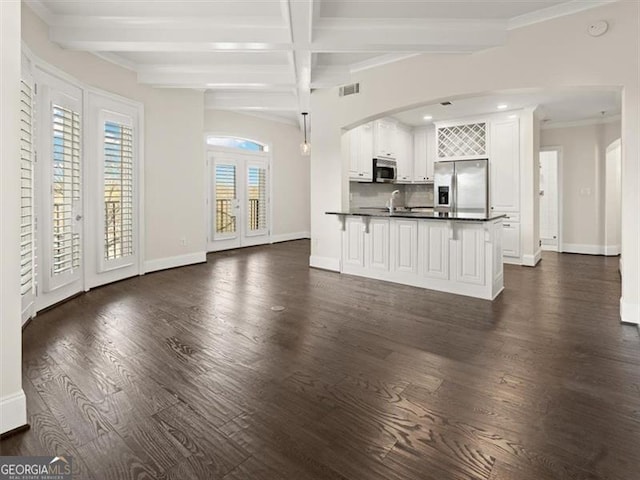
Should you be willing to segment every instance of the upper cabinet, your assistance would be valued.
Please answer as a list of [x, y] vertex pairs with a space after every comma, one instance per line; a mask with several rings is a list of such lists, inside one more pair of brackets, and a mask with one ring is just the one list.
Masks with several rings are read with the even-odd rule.
[[491, 145], [489, 158], [490, 168], [490, 187], [491, 197], [490, 202], [492, 210], [496, 212], [518, 212], [520, 208], [520, 132], [518, 119], [493, 121], [491, 125]]
[[350, 165], [349, 172], [350, 180], [357, 181], [372, 181], [373, 177], [373, 125], [370, 123], [366, 123], [347, 132], [349, 143], [349, 151]]
[[396, 158], [397, 152], [397, 123], [388, 119], [381, 119], [374, 122], [374, 153], [376, 157], [385, 157]]
[[429, 183], [433, 181], [435, 150], [435, 126], [415, 128], [413, 135], [414, 156], [413, 179], [414, 183]]
[[396, 156], [397, 168], [397, 183], [410, 183], [414, 181], [414, 144], [412, 132], [410, 128], [399, 124], [396, 129], [396, 140], [397, 152]]

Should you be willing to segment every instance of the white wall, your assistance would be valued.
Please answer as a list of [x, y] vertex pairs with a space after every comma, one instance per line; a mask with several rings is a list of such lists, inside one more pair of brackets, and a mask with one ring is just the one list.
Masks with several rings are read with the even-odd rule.
[[559, 128], [550, 128], [541, 130], [541, 147], [561, 147], [561, 170], [563, 205], [561, 205], [563, 222], [562, 229], [562, 250], [566, 252], [600, 254], [605, 254], [605, 190], [606, 148], [611, 142], [620, 137], [620, 122]]
[[19, 245], [20, 223], [20, 154], [19, 147], [20, 129], [19, 125], [20, 55], [20, 1], [1, 1], [0, 6], [0, 116], [1, 120], [0, 141], [0, 208], [2, 213], [0, 219], [0, 371], [0, 434], [26, 424], [26, 401], [22, 390], [21, 367], [21, 308], [20, 285], [20, 249]]
[[218, 110], [205, 110], [204, 133], [226, 134], [254, 140], [270, 145], [272, 158], [271, 172], [272, 190], [272, 237], [276, 242], [282, 239], [301, 238], [308, 237], [310, 229], [309, 204], [309, 157], [301, 156], [299, 147], [303, 139], [302, 133], [297, 126], [238, 113]]
[[[204, 93], [188, 90], [156, 89], [138, 84], [135, 73], [87, 53], [65, 50], [48, 41], [48, 26], [23, 3], [22, 12], [22, 38], [28, 48], [39, 58], [84, 83], [143, 103], [145, 111], [144, 225], [145, 229], [145, 264], [161, 264], [163, 259], [200, 254], [203, 261], [206, 248], [206, 228], [203, 220], [205, 204], [203, 179], [205, 174], [205, 165], [202, 145]], [[183, 246], [180, 242], [181, 237], [187, 238], [187, 245]]]
[[605, 237], [605, 254], [610, 255], [616, 255], [620, 253], [621, 231], [620, 215], [621, 209], [621, 144], [620, 139], [618, 139], [607, 147], [605, 159], [605, 217], [604, 221]]
[[[340, 255], [339, 219], [323, 214], [327, 210], [340, 208], [348, 191], [348, 175], [340, 153], [340, 130], [378, 117], [436, 102], [487, 93], [520, 89], [622, 86], [623, 90], [622, 136], [623, 140], [623, 228], [622, 245], [623, 255], [622, 316], [625, 321], [640, 323], [640, 253], [637, 247], [640, 230], [637, 206], [640, 202], [640, 147], [637, 133], [640, 129], [640, 103], [638, 82], [639, 16], [640, 4], [636, 2], [616, 2], [605, 6], [518, 29], [509, 32], [506, 45], [471, 55], [426, 54], [354, 74], [352, 79], [361, 83], [360, 94], [340, 98], [336, 89], [319, 89], [312, 93], [313, 128], [311, 141], [314, 146], [311, 168], [311, 203], [312, 265], [337, 266]], [[605, 36], [594, 38], [586, 33], [588, 24], [604, 18], [613, 26]]]

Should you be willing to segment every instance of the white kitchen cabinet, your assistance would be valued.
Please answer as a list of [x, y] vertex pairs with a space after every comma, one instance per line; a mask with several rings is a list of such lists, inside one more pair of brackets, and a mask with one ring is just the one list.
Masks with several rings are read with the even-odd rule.
[[365, 235], [366, 267], [373, 270], [384, 271], [389, 271], [390, 265], [390, 223], [388, 219], [374, 218], [370, 220], [369, 229], [369, 233]]
[[460, 222], [436, 219], [418, 219], [399, 217], [358, 217], [340, 214], [343, 220], [341, 272], [381, 280], [492, 300], [503, 290], [502, 219], [484, 222]]
[[420, 264], [422, 268], [422, 274], [427, 277], [449, 280], [449, 238], [450, 228], [446, 222], [421, 222], [419, 226], [419, 246]]
[[385, 157], [396, 158], [397, 150], [397, 123], [388, 119], [381, 119], [374, 122], [374, 154], [378, 157]]
[[358, 267], [363, 267], [365, 263], [364, 260], [364, 225], [363, 220], [359, 217], [349, 217], [345, 219], [345, 233], [343, 236], [343, 264]]
[[503, 223], [502, 246], [503, 256], [505, 257], [520, 258], [521, 231], [521, 227], [520, 223], [510, 221], [505, 219]]
[[457, 254], [456, 277], [456, 281], [470, 284], [477, 284], [481, 285], [485, 283], [485, 232], [483, 228], [475, 226], [471, 226], [468, 228], [458, 228], [455, 233], [456, 239]]
[[349, 145], [350, 167], [349, 172], [350, 180], [357, 181], [372, 181], [373, 177], [373, 124], [367, 123], [353, 129], [347, 133], [349, 136]]
[[491, 142], [489, 162], [490, 166], [490, 175], [491, 209], [495, 211], [508, 212], [518, 212], [520, 208], [520, 142], [519, 119], [505, 120], [491, 122]]
[[435, 146], [435, 126], [416, 128], [413, 134], [414, 156], [414, 160], [413, 183], [429, 183], [433, 181], [434, 177], [434, 160], [436, 155]]
[[413, 136], [411, 131], [409, 128], [399, 124], [396, 129], [396, 137], [397, 153], [396, 157], [397, 169], [397, 183], [411, 183], [414, 179], [414, 153]]
[[391, 251], [394, 256], [392, 263], [392, 271], [416, 274], [418, 270], [418, 247], [417, 243], [418, 239], [418, 221], [414, 220], [403, 220], [397, 219], [392, 224]]

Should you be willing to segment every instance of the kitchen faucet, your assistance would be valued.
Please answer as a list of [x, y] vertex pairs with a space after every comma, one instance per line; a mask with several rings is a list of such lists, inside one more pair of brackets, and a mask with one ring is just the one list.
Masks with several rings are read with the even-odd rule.
[[395, 209], [394, 202], [400, 192], [399, 190], [394, 190], [391, 194], [390, 198], [388, 203], [389, 213], [393, 213]]

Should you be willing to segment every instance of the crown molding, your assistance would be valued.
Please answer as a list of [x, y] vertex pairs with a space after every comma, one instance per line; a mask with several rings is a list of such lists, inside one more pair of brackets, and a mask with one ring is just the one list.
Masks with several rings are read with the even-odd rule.
[[109, 52], [88, 52], [104, 60], [126, 69], [137, 72], [137, 64], [117, 54]]
[[600, 125], [613, 123], [621, 121], [621, 114], [604, 117], [597, 117], [589, 119], [579, 120], [575, 121], [555, 122], [549, 122], [541, 124], [541, 129], [543, 130], [565, 128], [579, 127], [583, 126]]
[[591, 0], [587, 1], [581, 0], [572, 0], [511, 18], [507, 24], [507, 30], [512, 30], [543, 22], [565, 16], [617, 2], [618, 0]]
[[50, 26], [55, 20], [55, 16], [44, 4], [41, 0], [23, 0], [23, 4], [24, 3], [42, 20]]

